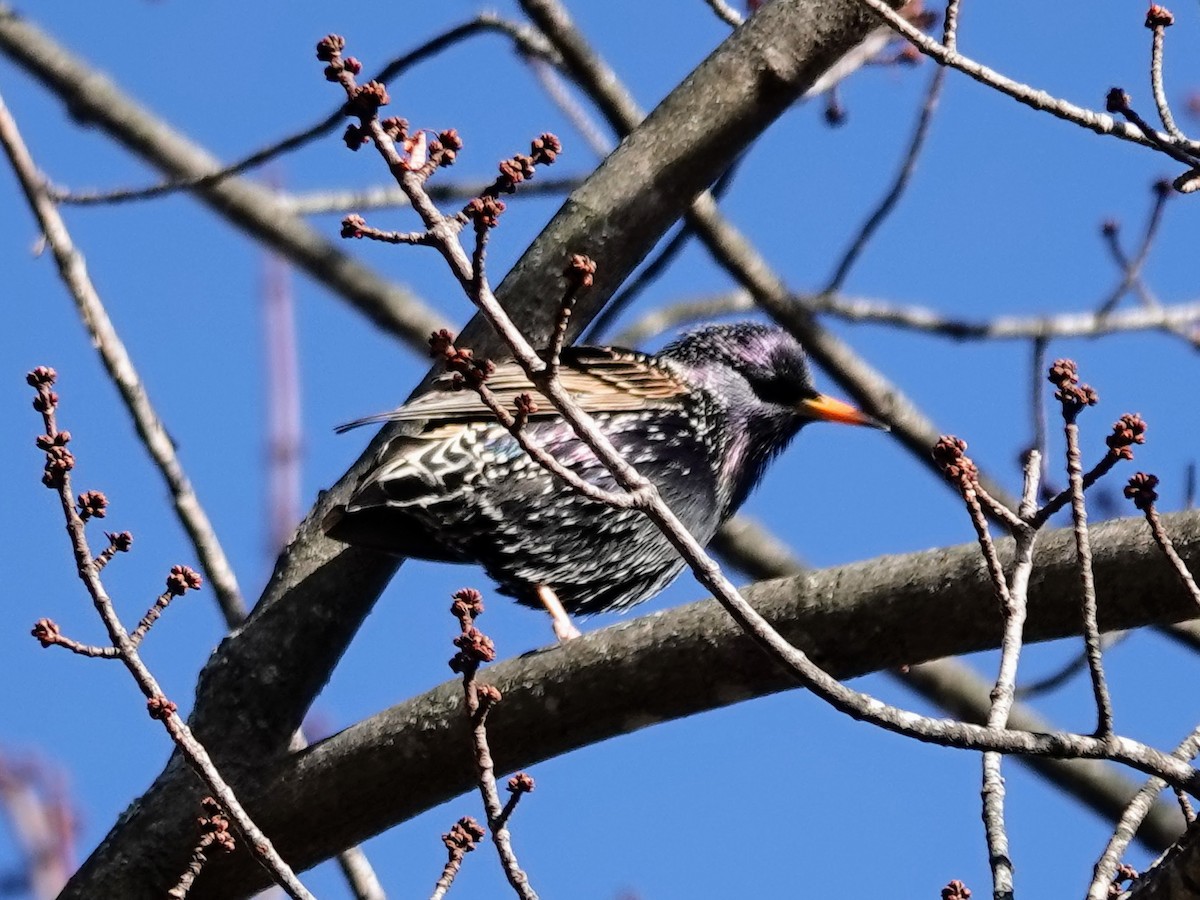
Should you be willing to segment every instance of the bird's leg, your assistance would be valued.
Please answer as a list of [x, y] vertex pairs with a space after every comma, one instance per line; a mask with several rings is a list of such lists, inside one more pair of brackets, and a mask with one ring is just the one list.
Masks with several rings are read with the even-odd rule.
[[565, 642], [580, 637], [581, 633], [571, 620], [554, 591], [549, 586], [539, 585], [536, 589], [537, 596], [552, 618], [553, 631], [560, 642]]

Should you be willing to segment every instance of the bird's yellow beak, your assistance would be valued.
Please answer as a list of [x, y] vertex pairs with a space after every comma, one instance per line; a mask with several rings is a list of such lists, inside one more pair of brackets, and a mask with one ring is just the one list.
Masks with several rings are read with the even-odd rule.
[[867, 426], [887, 431], [888, 426], [847, 403], [825, 395], [818, 395], [800, 402], [797, 410], [808, 418], [854, 425]]

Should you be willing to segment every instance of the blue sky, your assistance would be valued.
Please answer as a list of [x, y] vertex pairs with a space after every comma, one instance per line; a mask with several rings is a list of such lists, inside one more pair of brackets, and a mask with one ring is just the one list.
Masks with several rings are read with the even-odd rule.
[[[880, 735], [797, 691], [625, 736], [535, 767], [538, 791], [524, 802], [515, 823], [515, 844], [541, 895], [592, 898], [822, 893], [851, 879], [854, 894], [932, 897], [952, 877], [985, 894], [989, 883], [978, 806], [978, 757]], [[101, 629], [74, 576], [53, 497], [42, 487], [25, 371], [42, 363], [59, 369], [62, 424], [75, 434], [76, 487], [104, 489], [113, 505], [105, 525], [135, 532], [136, 550], [104, 574], [128, 622], [143, 613], [171, 564], [195, 560], [48, 259], [33, 256], [36, 230], [10, 176], [0, 174], [0, 270], [7, 276], [0, 347], [0, 469], [3, 473], [0, 631], [0, 750], [40, 755], [67, 772], [81, 816], [80, 847], [86, 852], [161, 768], [170, 746], [120, 667], [41, 650], [27, 635], [33, 620], [48, 615], [81, 640], [100, 640]], [[1161, 157], [1038, 114], [952, 73], [914, 185], [849, 279], [847, 291], [971, 317], [1095, 308], [1118, 278], [1098, 234], [1101, 221], [1114, 217], [1135, 240], [1150, 204], [1150, 183], [1178, 173]], [[65, 217], [250, 597], [264, 584], [272, 562], [265, 517], [263, 252], [207, 209], [176, 195], [149, 203], [67, 210]], [[158, 114], [223, 159], [232, 159], [327, 113], [339, 99], [311, 54], [316, 39], [336, 30], [370, 69], [478, 10], [473, 4], [159, 3], [29, 4], [33, 19]], [[892, 175], [933, 67], [866, 69], [843, 87], [848, 122], [830, 130], [815, 105], [791, 110], [751, 151], [723, 208], [797, 290], [818, 287]], [[788, 539], [803, 558], [822, 566], [971, 540], [970, 523], [950, 492], [882, 434], [815, 426], [778, 462], [745, 510]], [[1095, 109], [1118, 83], [1150, 114], [1143, 4], [1063, 2], [1049, 22], [1043, 5], [1020, 0], [965, 8], [960, 49], [1011, 75]], [[302, 380], [304, 508], [358, 456], [367, 434], [334, 435], [334, 424], [396, 404], [428, 365], [301, 274], [293, 275]], [[1015, 458], [1029, 437], [1027, 344], [968, 344], [835, 322], [832, 327], [1013, 488], [1019, 481]], [[425, 128], [457, 127], [467, 143], [450, 177], [483, 176], [543, 130], [558, 132], [566, 146], [557, 174], [588, 173], [597, 160], [497, 38], [485, 37], [421, 66], [392, 90], [394, 112]], [[482, 572], [410, 561], [386, 592], [315, 707], [334, 730], [445, 680], [454, 622], [445, 613], [449, 592], [468, 583], [490, 592]], [[1160, 474], [1164, 509], [1177, 507], [1197, 428], [1195, 350], [1163, 334], [1053, 343], [1050, 355], [1074, 355], [1102, 402], [1083, 424], [1090, 459], [1120, 412], [1140, 410], [1152, 428], [1136, 465]], [[572, 10], [647, 109], [720, 42], [725, 29], [699, 0], [653, 5], [616, 0]], [[1107, 833], [1102, 823], [1012, 763], [1007, 768], [1017, 885], [1027, 897], [1080, 892]], [[72, 122], [55, 100], [9, 62], [0, 61], [0, 88], [39, 163], [56, 183], [80, 188], [143, 184], [157, 176], [106, 138]], [[1155, 633], [1133, 636], [1109, 657], [1118, 727], [1141, 739], [1171, 745], [1193, 725], [1183, 689], [1199, 667]], [[393, 897], [427, 894], [444, 857], [438, 836], [460, 815], [482, 813], [469, 794], [378, 837], [367, 845]], [[179, 601], [146, 640], [145, 656], [181, 706], [223, 629], [209, 594]], [[382, 184], [386, 174], [372, 153], [349, 154], [335, 135], [271, 165], [264, 175], [295, 190]], [[435, 253], [358, 242], [346, 248], [459, 324], [472, 312]], [[1195, 201], [1172, 197], [1146, 276], [1164, 303], [1194, 299]], [[675, 299], [726, 289], [730, 280], [693, 246], [626, 318]], [[556, 210], [556, 199], [515, 200], [490, 246], [491, 272], [503, 272]], [[543, 617], [495, 597], [485, 624], [506, 657], [551, 639]], [[1197, 37], [1197, 14], [1188, 7], [1168, 34], [1168, 89], [1178, 105], [1197, 79], [1181, 62]], [[499, 867], [487, 850], [468, 858], [453, 896], [495, 896], [503, 888]], [[1041, 705], [1062, 726], [1090, 728], [1087, 684], [1078, 681]], [[1029, 651], [1026, 674], [1050, 671], [1077, 651], [1066, 643]], [[637, 614], [702, 597], [687, 576]], [[880, 675], [857, 686], [919, 709], [926, 705]], [[328, 866], [305, 879], [323, 897], [345, 896]], [[380, 227], [415, 228], [408, 212], [370, 213]], [[0, 872], [17, 859], [0, 830]], [[338, 215], [313, 219], [333, 239]]]

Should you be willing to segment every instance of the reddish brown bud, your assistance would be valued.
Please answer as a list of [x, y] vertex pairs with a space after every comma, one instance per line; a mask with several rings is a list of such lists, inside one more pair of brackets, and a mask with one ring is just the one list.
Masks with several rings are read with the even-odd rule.
[[360, 215], [356, 214], [349, 214], [342, 219], [340, 234], [342, 238], [362, 238], [367, 225], [364, 218]]
[[1159, 482], [1158, 477], [1152, 474], [1139, 472], [1130, 478], [1123, 492], [1125, 497], [1133, 501], [1137, 509], [1145, 511], [1157, 501], [1158, 496], [1155, 490]]
[[334, 34], [329, 34], [320, 40], [316, 46], [316, 55], [318, 60], [324, 62], [331, 62], [345, 48], [345, 41], [344, 37]]
[[63, 476], [74, 468], [74, 457], [70, 450], [62, 446], [53, 446], [46, 453], [46, 462], [42, 482], [48, 487], [55, 488], [63, 483]]
[[407, 119], [399, 117], [387, 117], [380, 122], [381, 126], [387, 135], [394, 141], [402, 141], [408, 139], [407, 131], [409, 124]]
[[173, 596], [181, 596], [188, 590], [198, 590], [202, 584], [202, 579], [200, 575], [188, 566], [177, 565], [172, 567], [166, 581], [166, 592]]
[[1105, 439], [1111, 453], [1122, 459], [1133, 459], [1133, 454], [1132, 446], [1136, 444], [1144, 444], [1147, 425], [1139, 414], [1124, 414], [1113, 426], [1112, 433]]
[[342, 62], [344, 69], [353, 75], [358, 75], [362, 69], [362, 64], [357, 58], [350, 56], [352, 57], [345, 57]]
[[446, 329], [442, 329], [432, 333], [429, 339], [429, 343], [431, 355], [435, 358], [440, 358], [446, 355], [448, 351], [453, 348], [453, 342], [454, 338], [450, 331]]
[[111, 545], [116, 552], [128, 552], [132, 546], [133, 540], [133, 536], [129, 530], [117, 533], [105, 533]]
[[93, 490], [80, 494], [77, 499], [78, 511], [81, 518], [86, 521], [92, 517], [101, 518], [105, 517], [108, 503], [106, 496], [102, 492]]
[[494, 228], [498, 223], [498, 218], [504, 211], [506, 207], [504, 203], [498, 199], [489, 195], [471, 199], [464, 210], [465, 215], [474, 222], [477, 230]]
[[587, 288], [592, 286], [597, 266], [594, 260], [583, 254], [572, 254], [563, 272], [564, 276], [579, 289]]
[[969, 900], [972, 893], [961, 880], [954, 879], [950, 882], [942, 889], [941, 894], [942, 900]]
[[32, 636], [36, 638], [44, 649], [45, 648], [57, 643], [60, 636], [60, 631], [59, 627], [53, 620], [46, 618], [41, 618], [35, 623], [31, 631]]
[[1119, 224], [1117, 220], [1109, 218], [1102, 223], [1101, 230], [1103, 236], [1112, 237], [1118, 234], [1119, 230]]
[[464, 588], [455, 592], [452, 596], [453, 602], [462, 604], [472, 618], [479, 616], [484, 612], [484, 607], [482, 595], [478, 590], [471, 588]]
[[502, 693], [494, 685], [488, 684], [480, 684], [477, 689], [477, 696], [482, 707], [489, 708], [499, 703], [503, 698]]
[[343, 135], [343, 141], [350, 150], [355, 151], [370, 140], [369, 135], [366, 130], [353, 123], [348, 125]]
[[935, 462], [948, 480], [957, 485], [961, 491], [975, 483], [978, 474], [976, 465], [965, 454], [966, 442], [952, 435], [943, 435], [933, 446], [931, 454]]
[[1110, 113], [1123, 113], [1129, 111], [1130, 101], [1130, 96], [1119, 87], [1115, 87], [1110, 89], [1106, 96], [1106, 110]]
[[450, 831], [442, 836], [442, 840], [448, 851], [455, 855], [460, 856], [475, 849], [477, 842], [485, 836], [485, 831], [474, 818], [468, 816], [462, 818], [452, 827]]
[[438, 141], [446, 150], [457, 151], [463, 149], [463, 142], [459, 134], [456, 129], [446, 129], [438, 134]]
[[348, 103], [349, 113], [364, 119], [368, 119], [374, 116], [379, 108], [389, 103], [390, 99], [385, 85], [376, 81], [372, 81], [355, 89]]
[[162, 695], [158, 695], [147, 699], [147, 711], [152, 719], [161, 720], [167, 719], [177, 711], [177, 705]]
[[514, 398], [514, 406], [519, 416], [525, 418], [538, 412], [539, 408], [535, 400], [531, 394], [527, 392], [523, 392]]
[[562, 150], [562, 145], [557, 136], [551, 133], [544, 133], [531, 143], [531, 158], [534, 164], [541, 165], [552, 165]]
[[523, 772], [518, 772], [511, 777], [507, 784], [507, 789], [512, 793], [529, 793], [533, 791], [535, 787], [535, 781], [531, 776]]
[[1168, 27], [1174, 24], [1174, 18], [1172, 13], [1166, 8], [1157, 4], [1152, 4], [1148, 9], [1145, 21], [1145, 27], [1152, 29], [1160, 27]]
[[37, 412], [45, 413], [50, 411], [57, 407], [59, 400], [57, 393], [42, 386], [32, 402], [33, 407]]
[[47, 386], [55, 384], [57, 373], [53, 368], [44, 366], [38, 366], [29, 372], [26, 377], [27, 384], [34, 387]]
[[454, 639], [453, 644], [460, 649], [460, 654], [477, 663], [492, 662], [495, 658], [495, 650], [494, 645], [490, 638], [474, 626], [470, 626]]

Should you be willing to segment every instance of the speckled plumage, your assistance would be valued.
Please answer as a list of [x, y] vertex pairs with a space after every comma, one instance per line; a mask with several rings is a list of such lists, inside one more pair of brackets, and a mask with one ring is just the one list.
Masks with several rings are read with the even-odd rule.
[[[679, 574], [683, 563], [652, 523], [637, 511], [608, 508], [577, 494], [527, 456], [471, 390], [454, 391], [445, 377], [432, 390], [393, 412], [364, 421], [400, 420], [418, 423], [419, 431], [391, 440], [348, 502], [327, 519], [326, 530], [333, 538], [417, 558], [480, 563], [506, 594], [535, 607], [537, 586], [551, 587], [569, 613], [584, 614], [626, 608], [656, 594]], [[699, 328], [654, 356], [613, 348], [568, 347], [562, 354], [562, 381], [630, 463], [657, 485], [668, 505], [701, 543], [705, 543], [746, 498], [768, 464], [809, 420], [831, 416], [815, 413], [805, 404], [824, 399], [813, 388], [801, 347], [781, 329], [753, 323]], [[577, 474], [602, 488], [615, 489], [615, 481], [543, 398], [526, 426], [533, 438]], [[514, 363], [499, 366], [487, 383], [506, 407], [522, 391], [538, 395]]]

